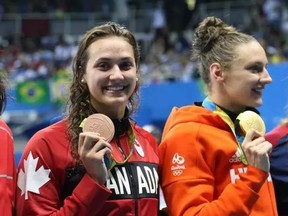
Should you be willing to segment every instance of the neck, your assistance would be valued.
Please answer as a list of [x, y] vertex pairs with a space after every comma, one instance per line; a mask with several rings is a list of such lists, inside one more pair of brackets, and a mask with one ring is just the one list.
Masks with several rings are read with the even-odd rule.
[[115, 106], [111, 107], [112, 106], [108, 106], [102, 107], [104, 106], [99, 107], [98, 105], [98, 107], [94, 106], [96, 111], [99, 113], [101, 113], [107, 116], [111, 119], [116, 119], [120, 120], [124, 118], [126, 114], [128, 114], [128, 112], [126, 113], [126, 109], [128, 111], [128, 110], [127, 107], [123, 107], [115, 108]]
[[226, 98], [218, 97], [214, 95], [213, 96], [209, 96], [209, 99], [217, 105], [222, 108], [222, 109], [227, 110], [234, 113], [240, 113], [246, 110], [247, 107], [245, 106], [240, 106], [237, 104], [233, 103], [233, 102], [228, 100], [226, 96]]

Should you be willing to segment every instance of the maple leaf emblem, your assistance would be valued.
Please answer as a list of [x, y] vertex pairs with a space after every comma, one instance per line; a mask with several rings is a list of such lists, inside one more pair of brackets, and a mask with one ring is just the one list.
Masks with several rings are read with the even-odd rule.
[[17, 185], [21, 190], [21, 197], [25, 192], [25, 200], [29, 199], [28, 198], [28, 191], [40, 194], [39, 190], [41, 186], [42, 186], [50, 180], [49, 176], [50, 170], [51, 169], [45, 169], [42, 165], [36, 172], [36, 169], [39, 157], [33, 158], [32, 152], [30, 151], [28, 156], [26, 160], [24, 158], [24, 171], [21, 169], [18, 175], [18, 178]]

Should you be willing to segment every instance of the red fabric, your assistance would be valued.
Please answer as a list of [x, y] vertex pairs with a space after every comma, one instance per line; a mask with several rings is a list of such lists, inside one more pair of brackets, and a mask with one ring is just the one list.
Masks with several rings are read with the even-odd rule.
[[[32, 137], [26, 146], [19, 164], [18, 171], [18, 184], [16, 198], [17, 215], [80, 215], [137, 215], [142, 216], [153, 215], [157, 215], [158, 207], [158, 198], [153, 198], [145, 197], [137, 199], [125, 198], [116, 200], [110, 199], [113, 191], [106, 187], [98, 184], [86, 174], [83, 177], [73, 191], [71, 196], [66, 197], [62, 205], [60, 197], [65, 179], [64, 174], [64, 170], [75, 165], [75, 161], [72, 158], [70, 152], [70, 146], [65, 133], [67, 126], [64, 120], [38, 132]], [[158, 146], [155, 139], [145, 131], [137, 126], [135, 128], [136, 138], [141, 145], [146, 156], [141, 158], [135, 149], [132, 156], [129, 160], [129, 165], [138, 167], [138, 164], [144, 163], [148, 166], [149, 164], [158, 165], [159, 161], [158, 154]], [[31, 181], [29, 186], [27, 179], [23, 182], [23, 171], [32, 176], [33, 172], [37, 171], [42, 169], [49, 172], [49, 179], [35, 192], [27, 191], [22, 192], [24, 182], [31, 188]], [[25, 164], [28, 160], [37, 162], [37, 167], [31, 171], [25, 170]], [[128, 140], [126, 134], [120, 137], [120, 143], [128, 145]], [[111, 146], [116, 145], [115, 140], [111, 140]], [[133, 174], [128, 171], [127, 175]], [[26, 192], [28, 196], [25, 198]]]
[[12, 215], [12, 210], [14, 207], [15, 192], [16, 182], [16, 168], [14, 154], [14, 143], [11, 130], [6, 124], [6, 123], [1, 120], [0, 121], [0, 176], [0, 215], [8, 216]]
[[270, 142], [273, 146], [274, 147], [279, 140], [279, 139], [283, 137], [287, 134], [288, 128], [288, 124], [284, 124], [277, 126], [277, 127], [269, 132], [265, 135], [266, 140]]

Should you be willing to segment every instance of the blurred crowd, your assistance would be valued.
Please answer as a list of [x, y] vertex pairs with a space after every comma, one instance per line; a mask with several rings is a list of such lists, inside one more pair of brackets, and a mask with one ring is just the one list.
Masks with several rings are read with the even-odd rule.
[[[63, 35], [59, 36], [50, 36], [38, 38], [21, 38], [18, 40], [14, 40], [3, 38], [0, 39], [1, 50], [0, 55], [0, 71], [8, 73], [12, 81], [19, 82], [32, 79], [47, 78], [59, 73], [64, 73], [69, 74], [71, 70], [71, 64], [79, 39], [82, 35], [76, 36]], [[148, 48], [142, 56], [141, 71], [144, 83], [148, 84], [153, 83], [180, 81], [184, 82], [198, 78], [197, 70], [194, 64], [190, 60], [190, 43], [195, 25], [189, 25], [180, 31], [172, 31], [169, 25], [168, 18], [163, 2], [159, 1], [153, 10], [153, 21], [151, 24], [151, 31], [153, 31], [153, 37], [149, 44]], [[283, 0], [253, 0], [253, 7], [249, 4], [245, 9], [245, 13], [242, 18], [243, 22], [237, 27], [249, 33], [255, 35], [265, 48], [272, 64], [287, 62], [288, 58], [288, 2]], [[197, 13], [197, 9], [202, 1], [194, 1], [193, 10]], [[197, 24], [197, 17], [195, 13], [190, 17], [194, 19], [193, 23]], [[39, 1], [35, 1], [35, 7], [30, 6], [34, 11]], [[0, 11], [5, 11], [2, 4]], [[55, 5], [59, 1], [54, 1]], [[143, 42], [139, 41], [140, 45]]]

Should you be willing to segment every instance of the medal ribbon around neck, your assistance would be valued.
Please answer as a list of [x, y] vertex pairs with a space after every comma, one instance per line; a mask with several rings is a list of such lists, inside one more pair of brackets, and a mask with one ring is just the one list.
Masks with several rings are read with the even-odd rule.
[[130, 152], [128, 156], [122, 161], [117, 161], [113, 156], [113, 149], [112, 151], [110, 161], [110, 165], [108, 170], [110, 171], [115, 165], [122, 165], [126, 163], [131, 157], [134, 151], [134, 146], [136, 137], [132, 127], [131, 124], [132, 123], [129, 123], [129, 127], [127, 132], [128, 136], [128, 141], [130, 148]]
[[[114, 166], [118, 165], [122, 165], [126, 163], [131, 157], [134, 151], [134, 146], [136, 137], [133, 129], [131, 125], [131, 123], [129, 123], [128, 132], [127, 130], [128, 137], [128, 141], [130, 148], [130, 152], [128, 156], [122, 161], [118, 161], [114, 158], [113, 154], [113, 150], [112, 148], [111, 157], [109, 159], [109, 166], [107, 168], [109, 172]], [[80, 126], [83, 130], [83, 126], [87, 118], [86, 118], [81, 122]], [[94, 132], [93, 130], [92, 132]], [[100, 135], [101, 137], [101, 134]], [[105, 157], [104, 158], [105, 160]]]
[[241, 153], [240, 154], [241, 160], [243, 164], [248, 165], [248, 163], [244, 152], [241, 146], [242, 142], [243, 142], [244, 138], [242, 135], [238, 135], [236, 132], [234, 123], [228, 115], [219, 107], [207, 97], [206, 97], [202, 103], [202, 106], [207, 109], [220, 116], [223, 121], [229, 126], [237, 142], [238, 148], [237, 150]]

